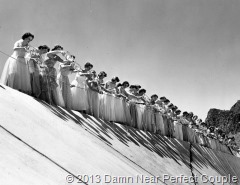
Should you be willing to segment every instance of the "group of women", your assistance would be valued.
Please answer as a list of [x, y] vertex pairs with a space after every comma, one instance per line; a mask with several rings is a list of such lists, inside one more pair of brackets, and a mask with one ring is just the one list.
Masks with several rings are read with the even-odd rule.
[[[203, 134], [206, 129], [206, 125], [199, 119], [191, 113], [184, 112], [181, 116], [181, 111], [175, 106], [165, 97], [160, 98], [155, 94], [150, 97], [146, 96], [146, 89], [141, 89], [141, 85], [131, 85], [126, 81], [119, 83], [119, 77], [114, 77], [105, 83], [103, 78], [107, 77], [106, 72], [102, 71], [98, 74], [92, 69], [93, 65], [89, 62], [84, 65], [84, 69], [80, 69], [74, 60], [75, 58], [72, 54], [70, 58], [60, 45], [56, 45], [52, 50], [46, 45], [39, 46], [35, 52], [31, 52], [29, 43], [34, 39], [34, 35], [30, 33], [25, 33], [20, 40], [15, 43], [13, 49], [13, 53], [6, 62], [1, 77], [1, 83], [25, 93], [45, 101], [50, 104], [64, 107], [67, 109], [76, 110], [81, 112], [90, 114], [96, 117], [109, 121], [121, 123], [136, 128], [170, 137], [174, 137], [178, 139], [201, 144], [205, 146], [211, 145]], [[70, 82], [68, 77], [70, 73], [76, 73], [74, 81]], [[54, 66], [59, 62], [59, 74]]]
[[[18, 90], [22, 92], [43, 100], [50, 104], [54, 104], [71, 109], [72, 101], [71, 93], [70, 84], [68, 77], [70, 73], [74, 72], [74, 62], [70, 60], [65, 60], [58, 56], [58, 54], [65, 56], [67, 52], [63, 51], [63, 46], [57, 45], [50, 51], [50, 49], [47, 45], [43, 45], [38, 47], [33, 50], [29, 49], [32, 47], [28, 44], [34, 39], [34, 35], [30, 33], [25, 33], [20, 40], [15, 43], [13, 49], [13, 54], [9, 57], [4, 66], [0, 82], [8, 86]], [[57, 74], [57, 71], [54, 66], [59, 61], [59, 74]]]

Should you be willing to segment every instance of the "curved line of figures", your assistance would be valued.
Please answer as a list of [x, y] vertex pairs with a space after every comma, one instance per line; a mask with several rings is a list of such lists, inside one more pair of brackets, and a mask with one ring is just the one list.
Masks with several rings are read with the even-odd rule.
[[[191, 112], [182, 112], [165, 97], [159, 97], [155, 94], [150, 97], [146, 96], [146, 90], [139, 85], [131, 85], [126, 81], [119, 83], [119, 77], [114, 77], [105, 83], [103, 78], [107, 77], [106, 72], [102, 71], [98, 74], [92, 69], [93, 65], [89, 62], [84, 65], [84, 69], [79, 68], [75, 60], [74, 56], [63, 50], [63, 47], [59, 45], [54, 46], [52, 50], [45, 44], [31, 51], [29, 43], [34, 39], [34, 35], [30, 33], [26, 33], [14, 44], [13, 53], [6, 62], [1, 77], [1, 83], [25, 93], [45, 101], [50, 104], [59, 106], [89, 114], [107, 121], [116, 122], [130, 126], [138, 129], [189, 142], [199, 144], [217, 150], [225, 152], [229, 152], [227, 146], [236, 147], [234, 138], [229, 138], [222, 130], [212, 127], [208, 127], [204, 122]], [[70, 83], [68, 76], [75, 72], [75, 79]], [[54, 66], [59, 62], [59, 74]]]

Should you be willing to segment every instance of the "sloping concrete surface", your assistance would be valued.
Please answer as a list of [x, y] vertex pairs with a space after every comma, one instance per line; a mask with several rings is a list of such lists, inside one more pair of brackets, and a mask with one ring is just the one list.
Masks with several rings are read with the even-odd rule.
[[[223, 172], [220, 170], [224, 169], [226, 164], [216, 167], [221, 169], [216, 172], [212, 158], [205, 159], [203, 153], [204, 147], [198, 149], [199, 156], [191, 155], [198, 148], [186, 142], [180, 141], [157, 135], [148, 133], [119, 124], [106, 122], [102, 120], [74, 111], [67, 111], [59, 107], [52, 106], [10, 88], [3, 86], [6, 89], [0, 88], [0, 110], [1, 114], [0, 125], [0, 132], [5, 139], [11, 137], [12, 143], [0, 142], [0, 147], [7, 151], [4, 153], [0, 151], [0, 157], [3, 161], [0, 165], [0, 179], [8, 177], [12, 177], [13, 181], [20, 179], [16, 184], [46, 184], [49, 182], [53, 182], [57, 184], [73, 184], [78, 182], [82, 175], [86, 175], [82, 180], [89, 184], [196, 184], [191, 178], [195, 172], [202, 173], [208, 168], [210, 174], [223, 175], [228, 173], [235, 174], [235, 170]], [[42, 166], [50, 171], [47, 179], [38, 182], [34, 181], [36, 176], [45, 176], [43, 172], [37, 173], [38, 169]], [[23, 153], [29, 149], [28, 157], [34, 161], [30, 168], [19, 159], [24, 159]], [[20, 166], [21, 170], [13, 176], [7, 174], [16, 166]], [[70, 174], [74, 176], [74, 183], [68, 183], [65, 177]], [[2, 155], [16, 156], [12, 163], [7, 163], [8, 159]], [[25, 183], [30, 178], [27, 176], [31, 176], [31, 183]], [[238, 169], [240, 165], [236, 163], [234, 169]], [[5, 181], [4, 185], [13, 184]], [[233, 155], [231, 160], [236, 160]], [[10, 146], [16, 143], [16, 147]], [[210, 181], [204, 184], [212, 184]], [[181, 180], [182, 176], [186, 180]]]
[[239, 180], [240, 174], [240, 159], [232, 155], [221, 152], [204, 147], [194, 144], [193, 143], [193, 147], [191, 147], [192, 158], [193, 158], [192, 164], [193, 168], [193, 172], [198, 178], [198, 183], [201, 184], [206, 184], [206, 182], [214, 184], [240, 184]]

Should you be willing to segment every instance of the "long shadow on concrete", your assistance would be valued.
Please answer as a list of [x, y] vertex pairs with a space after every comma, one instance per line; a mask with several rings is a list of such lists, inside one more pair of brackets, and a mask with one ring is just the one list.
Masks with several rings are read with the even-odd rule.
[[[52, 106], [42, 101], [35, 99], [42, 104], [57, 116], [65, 121], [70, 120], [74, 121], [77, 124], [96, 137], [110, 146], [112, 146], [114, 138], [116, 138], [123, 144], [128, 147], [131, 145], [134, 145], [139, 147], [142, 146], [149, 151], [157, 155], [162, 158], [169, 158], [174, 160], [178, 165], [183, 165], [178, 161], [180, 161], [190, 169], [191, 169], [190, 160], [190, 153], [191, 153], [193, 160], [193, 172], [196, 172], [198, 174], [204, 174], [203, 169], [210, 169], [215, 172], [213, 174], [217, 175], [225, 176], [229, 174], [238, 176], [240, 179], [240, 171], [239, 173], [240, 161], [235, 157], [218, 151], [214, 151], [210, 149], [203, 147], [194, 144], [190, 152], [190, 147], [189, 143], [183, 141], [179, 141], [175, 139], [166, 137], [136, 129], [125, 125], [115, 123], [111, 123], [88, 115], [79, 113], [75, 111], [69, 111], [62, 108], [56, 106]], [[234, 159], [238, 161], [237, 166], [235, 162], [235, 168], [232, 167]], [[227, 160], [227, 156], [230, 156], [231, 160]]]

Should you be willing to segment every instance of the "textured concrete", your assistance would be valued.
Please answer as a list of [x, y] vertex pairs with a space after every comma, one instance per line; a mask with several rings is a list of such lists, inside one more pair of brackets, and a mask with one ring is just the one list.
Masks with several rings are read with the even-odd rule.
[[[239, 184], [238, 180], [240, 176], [240, 160], [238, 157], [218, 151], [207, 148], [194, 144], [191, 148], [191, 152], [193, 161], [192, 160], [193, 172], [194, 174], [199, 177], [198, 179], [198, 183], [201, 184], [207, 184], [204, 182], [208, 181], [213, 184]], [[222, 178], [225, 177], [227, 178]]]
[[[84, 181], [88, 181], [88, 184], [195, 184], [192, 177], [196, 173], [203, 174], [206, 170], [209, 174], [224, 175], [228, 173], [240, 176], [237, 171], [240, 165], [239, 163], [233, 163], [237, 159], [230, 155], [219, 152], [209, 155], [210, 149], [206, 149], [202, 147], [193, 146], [188, 143], [148, 133], [119, 124], [105, 122], [99, 119], [73, 111], [67, 111], [58, 107], [54, 107], [5, 86], [6, 90], [0, 88], [0, 110], [1, 114], [0, 125], [0, 132], [1, 136], [0, 147], [0, 179], [5, 179], [4, 185], [12, 184], [16, 179], [18, 185], [24, 184], [69, 184], [66, 180], [66, 175], [69, 174], [75, 176], [73, 184], [78, 182], [81, 175], [86, 175]], [[29, 159], [27, 164], [21, 161]], [[232, 166], [224, 171], [227, 165]], [[12, 177], [12, 181], [5, 180]], [[222, 162], [216, 163], [219, 159]], [[41, 169], [48, 169], [44, 171]], [[207, 184], [213, 184], [209, 182]]]

